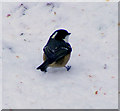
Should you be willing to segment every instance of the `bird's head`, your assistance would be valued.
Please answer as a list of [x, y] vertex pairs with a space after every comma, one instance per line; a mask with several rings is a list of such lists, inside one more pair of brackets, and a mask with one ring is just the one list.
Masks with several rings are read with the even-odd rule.
[[72, 33], [68, 33], [68, 31], [64, 29], [58, 29], [60, 30], [56, 30], [50, 37], [53, 39], [60, 40], [65, 40], [63, 41], [68, 42], [69, 35]]

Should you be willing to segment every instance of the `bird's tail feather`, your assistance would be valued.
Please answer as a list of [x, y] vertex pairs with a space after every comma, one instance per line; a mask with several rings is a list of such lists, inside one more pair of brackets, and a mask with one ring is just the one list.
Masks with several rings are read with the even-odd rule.
[[46, 72], [46, 70], [49, 64], [49, 61], [47, 59], [46, 61], [42, 63], [38, 68], [37, 66], [37, 70], [41, 69], [39, 70]]

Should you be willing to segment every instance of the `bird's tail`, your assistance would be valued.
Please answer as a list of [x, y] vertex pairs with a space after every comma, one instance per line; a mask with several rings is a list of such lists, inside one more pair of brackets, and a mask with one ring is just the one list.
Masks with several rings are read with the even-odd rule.
[[38, 70], [40, 69], [42, 71], [46, 72], [46, 70], [49, 64], [49, 61], [47, 59], [46, 61], [42, 63], [39, 67], [35, 68]]

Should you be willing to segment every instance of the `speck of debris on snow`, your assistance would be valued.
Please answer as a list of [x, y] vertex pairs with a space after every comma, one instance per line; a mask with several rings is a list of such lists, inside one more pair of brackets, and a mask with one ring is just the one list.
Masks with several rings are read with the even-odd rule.
[[94, 75], [89, 74], [89, 76], [88, 74], [89, 78], [94, 78], [96, 76]]
[[99, 91], [101, 91], [102, 87], [101, 88], [100, 86]]
[[27, 41], [25, 38], [24, 41]]
[[16, 58], [19, 58], [19, 56], [16, 56]]
[[101, 35], [104, 35], [104, 33], [101, 33]]
[[7, 14], [7, 17], [10, 17], [11, 15], [12, 14]]
[[20, 36], [24, 35], [24, 33], [21, 33]]
[[115, 78], [115, 76], [112, 76], [112, 78]]
[[89, 75], [90, 79], [92, 76], [93, 75]]
[[99, 94], [98, 93], [98, 91], [95, 91], [95, 95]]
[[56, 15], [56, 12], [54, 12], [54, 15]]
[[52, 22], [56, 22], [56, 20], [52, 20]]
[[107, 69], [107, 64], [104, 64], [104, 69]]
[[85, 11], [85, 9], [81, 9], [81, 11]]
[[51, 2], [49, 2], [45, 5], [54, 7], [54, 4]]
[[102, 94], [106, 95], [106, 93], [104, 93]]

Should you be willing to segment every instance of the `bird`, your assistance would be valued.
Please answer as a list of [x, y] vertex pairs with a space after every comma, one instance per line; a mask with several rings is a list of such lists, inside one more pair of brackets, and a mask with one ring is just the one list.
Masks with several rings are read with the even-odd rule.
[[71, 66], [66, 66], [66, 65], [68, 62], [71, 56], [72, 48], [70, 44], [68, 42], [69, 36], [72, 34], [67, 31], [68, 30], [62, 29], [57, 29], [59, 30], [55, 30], [51, 35], [49, 38], [49, 39], [46, 45], [44, 46], [43, 51], [43, 61], [44, 61], [41, 65], [36, 68], [38, 70], [40, 70], [44, 72], [47, 72], [47, 68], [50, 67], [65, 67], [67, 70], [68, 72], [71, 68]]

